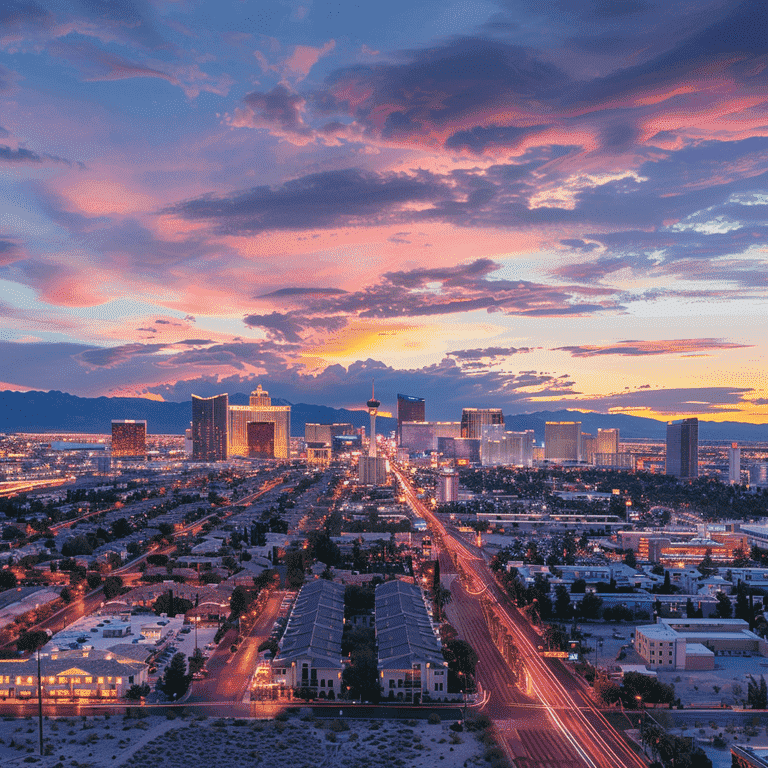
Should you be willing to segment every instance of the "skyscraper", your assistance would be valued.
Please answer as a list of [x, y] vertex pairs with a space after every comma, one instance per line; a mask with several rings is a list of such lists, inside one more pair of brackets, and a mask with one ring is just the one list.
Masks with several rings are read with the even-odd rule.
[[667, 426], [666, 449], [666, 474], [682, 478], [698, 478], [698, 418], [689, 418], [678, 422], [669, 422]]
[[478, 439], [482, 438], [482, 430], [484, 426], [499, 424], [504, 425], [504, 417], [502, 409], [494, 408], [464, 408], [462, 412], [461, 427], [461, 438], [467, 438]]
[[378, 410], [380, 403], [375, 397], [375, 393], [372, 386], [372, 396], [367, 402], [367, 407], [370, 419], [371, 427], [369, 446], [369, 457], [375, 459], [377, 455], [376, 436], [375, 424]]
[[397, 419], [398, 423], [397, 432], [398, 444], [400, 443], [402, 434], [402, 426], [403, 422], [425, 422], [425, 402], [424, 398], [400, 394], [397, 394]]
[[731, 446], [728, 450], [729, 470], [728, 480], [730, 484], [741, 484], [741, 473], [740, 452], [740, 448], [736, 442], [733, 442]]
[[227, 420], [228, 394], [223, 394], [207, 398], [203, 398], [192, 394], [192, 437], [193, 445], [192, 458], [196, 461], [219, 461], [227, 459]]
[[596, 446], [595, 453], [612, 454], [619, 453], [619, 428], [601, 429], [600, 427], [597, 431]]
[[146, 459], [146, 421], [126, 420], [112, 420], [111, 425], [112, 431], [111, 452], [113, 458]]
[[545, 422], [545, 459], [556, 462], [577, 462], [582, 461], [583, 450], [582, 441], [581, 422]]
[[228, 453], [232, 456], [251, 456], [248, 439], [248, 423], [272, 423], [274, 427], [274, 458], [283, 459], [288, 459], [290, 455], [290, 422], [291, 406], [274, 406], [268, 392], [259, 384], [256, 390], [252, 392], [247, 406], [241, 406], [233, 405], [228, 407]]

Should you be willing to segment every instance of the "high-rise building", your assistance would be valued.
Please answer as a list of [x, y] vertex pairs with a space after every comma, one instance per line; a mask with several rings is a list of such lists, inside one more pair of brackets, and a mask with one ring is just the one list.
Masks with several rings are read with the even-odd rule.
[[583, 456], [581, 422], [545, 422], [545, 460], [557, 462], [581, 462]]
[[504, 417], [502, 409], [494, 408], [464, 408], [462, 412], [461, 427], [461, 438], [481, 439], [482, 435], [482, 428], [489, 425], [504, 424]]
[[450, 503], [458, 501], [458, 473], [454, 470], [444, 470], [438, 475], [437, 490], [437, 503]]
[[731, 446], [728, 450], [729, 470], [728, 480], [730, 484], [741, 485], [741, 465], [740, 448], [736, 442], [733, 442]]
[[291, 406], [274, 406], [268, 392], [259, 385], [251, 394], [248, 406], [228, 406], [228, 451], [231, 456], [250, 456], [250, 450], [248, 440], [248, 423], [272, 423], [274, 427], [274, 458], [281, 459], [288, 459], [290, 455], [290, 422]]
[[275, 458], [275, 422], [260, 422], [252, 421], [247, 423], [247, 434], [248, 456], [252, 458]]
[[689, 418], [678, 422], [669, 422], [667, 426], [666, 449], [666, 474], [682, 478], [698, 478], [698, 418]]
[[610, 454], [615, 454], [619, 453], [619, 428], [601, 429], [599, 428], [597, 433], [595, 453]]
[[400, 444], [402, 434], [401, 429], [404, 422], [425, 422], [425, 402], [424, 398], [400, 394], [397, 394], [397, 420], [398, 424], [397, 431], [398, 444]]
[[530, 467], [533, 463], [533, 453], [534, 433], [532, 429], [524, 432], [505, 432], [503, 425], [492, 425], [484, 427], [480, 447], [480, 453], [481, 463], [485, 466], [523, 466]]
[[461, 422], [404, 422], [401, 427], [400, 436], [400, 445], [414, 452], [438, 451], [438, 439], [444, 437], [461, 438]]
[[328, 463], [332, 458], [335, 452], [339, 449], [343, 450], [345, 441], [348, 448], [350, 443], [356, 443], [356, 440], [339, 441], [335, 439], [341, 436], [350, 438], [355, 437], [355, 431], [353, 425], [348, 423], [336, 423], [328, 424], [306, 423], [304, 439], [307, 452], [307, 460], [311, 463]]
[[192, 458], [196, 461], [217, 461], [226, 460], [228, 456], [227, 445], [228, 426], [227, 422], [228, 394], [223, 394], [207, 398], [203, 398], [192, 394], [192, 437], [193, 445]]
[[113, 458], [146, 459], [146, 421], [128, 420], [112, 420], [111, 425], [112, 432], [111, 453]]

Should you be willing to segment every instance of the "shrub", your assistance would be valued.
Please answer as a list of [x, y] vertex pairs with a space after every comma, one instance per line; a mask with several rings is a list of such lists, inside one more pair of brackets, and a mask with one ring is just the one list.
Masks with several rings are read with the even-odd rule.
[[440, 715], [436, 712], [431, 712], [428, 717], [428, 724], [433, 725], [441, 725], [441, 720]]

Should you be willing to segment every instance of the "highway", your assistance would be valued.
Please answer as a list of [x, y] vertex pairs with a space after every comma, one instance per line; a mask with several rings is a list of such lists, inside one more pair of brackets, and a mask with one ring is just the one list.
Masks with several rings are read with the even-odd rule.
[[[493, 719], [509, 756], [519, 768], [643, 768], [646, 764], [594, 706], [587, 689], [557, 660], [540, 656], [538, 635], [498, 586], [479, 550], [465, 542], [446, 527], [442, 521], [418, 499], [415, 491], [400, 469], [395, 466], [394, 471], [414, 512], [426, 520], [441, 551], [441, 577], [452, 592], [453, 600], [447, 607], [447, 615], [462, 637], [472, 644], [479, 656], [478, 679], [490, 696], [486, 711]], [[520, 661], [520, 678], [517, 682], [504, 658], [516, 654]]]

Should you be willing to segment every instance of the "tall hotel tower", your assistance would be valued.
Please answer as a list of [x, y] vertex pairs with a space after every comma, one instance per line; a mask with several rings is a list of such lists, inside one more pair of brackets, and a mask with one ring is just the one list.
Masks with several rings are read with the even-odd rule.
[[425, 402], [424, 398], [400, 394], [397, 394], [397, 431], [398, 445], [402, 439], [402, 424], [405, 422], [425, 422]]
[[492, 408], [464, 408], [462, 412], [461, 427], [461, 438], [479, 439], [483, 437], [483, 427], [493, 425], [504, 425], [504, 417], [502, 409]]
[[192, 395], [192, 440], [193, 444], [192, 457], [193, 461], [217, 461], [226, 460], [228, 456], [227, 447], [227, 424], [228, 394], [223, 394], [207, 398]]
[[669, 422], [667, 426], [666, 451], [666, 474], [675, 476], [683, 479], [698, 478], [698, 418], [690, 418], [677, 422]]
[[146, 460], [146, 420], [112, 420], [111, 425], [112, 432], [111, 447], [111, 455], [115, 458], [137, 459]]
[[251, 393], [248, 406], [231, 405], [228, 409], [228, 451], [230, 456], [248, 456], [256, 458], [267, 458], [288, 459], [290, 452], [290, 428], [291, 406], [272, 405], [272, 400], [268, 392], [260, 385]]

